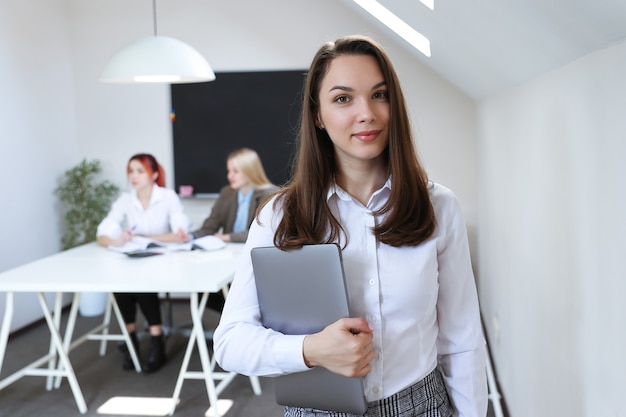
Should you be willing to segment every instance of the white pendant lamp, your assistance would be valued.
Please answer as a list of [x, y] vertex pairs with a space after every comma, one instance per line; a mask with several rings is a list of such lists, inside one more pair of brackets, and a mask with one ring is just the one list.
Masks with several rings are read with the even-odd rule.
[[156, 0], [153, 1], [154, 36], [143, 38], [136, 41], [121, 49], [118, 53], [114, 55], [104, 68], [100, 78], [100, 82], [111, 83], [184, 83], [205, 82], [215, 80], [215, 74], [208, 63], [197, 50], [182, 41], [169, 37], [157, 35], [156, 14]]

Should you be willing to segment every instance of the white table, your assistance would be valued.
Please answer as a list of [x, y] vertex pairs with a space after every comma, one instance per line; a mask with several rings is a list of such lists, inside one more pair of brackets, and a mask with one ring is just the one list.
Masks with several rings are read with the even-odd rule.
[[[0, 333], [0, 372], [3, 363], [13, 312], [13, 292], [36, 292], [51, 336], [50, 352], [46, 355], [0, 381], [0, 390], [26, 375], [48, 376], [47, 388], [51, 389], [53, 377], [67, 377], [80, 412], [85, 413], [87, 409], [81, 390], [68, 356], [69, 351], [78, 343], [87, 340], [87, 335], [70, 345], [80, 292], [188, 292], [190, 296], [190, 305], [193, 327], [175, 390], [170, 415], [174, 412], [184, 379], [205, 379], [210, 404], [217, 414], [217, 396], [236, 374], [228, 372], [214, 372], [215, 363], [210, 359], [204, 336], [202, 316], [208, 293], [221, 291], [231, 281], [243, 244], [229, 244], [225, 249], [209, 252], [201, 251], [179, 252], [167, 251], [162, 255], [143, 258], [130, 258], [125, 255], [108, 250], [91, 243], [41, 259], [13, 269], [0, 273], [0, 292], [7, 292], [5, 313]], [[108, 297], [122, 331], [122, 335], [106, 335], [99, 337], [110, 340], [125, 340], [138, 371], [137, 357], [113, 297]], [[61, 301], [63, 293], [76, 293], [72, 304], [64, 341], [60, 334]], [[197, 345], [202, 365], [202, 372], [188, 372], [187, 368], [192, 350]], [[57, 293], [53, 314], [44, 296], [46, 292]], [[255, 394], [261, 394], [258, 379], [250, 377]], [[56, 366], [56, 356], [60, 360], [60, 367]], [[214, 380], [221, 380], [217, 387]], [[203, 294], [202, 298], [198, 299], [198, 293]], [[40, 368], [47, 363], [47, 369]]]

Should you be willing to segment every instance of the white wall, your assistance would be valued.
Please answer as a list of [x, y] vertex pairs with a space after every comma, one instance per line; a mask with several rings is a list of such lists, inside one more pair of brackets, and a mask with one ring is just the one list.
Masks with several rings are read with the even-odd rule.
[[626, 283], [626, 189], [624, 156], [626, 152], [626, 42], [595, 53], [519, 87], [483, 101], [479, 107], [478, 165], [479, 169], [479, 215], [478, 219], [480, 288], [482, 307], [501, 384], [512, 417], [585, 416], [626, 416], [623, 405], [626, 341], [624, 328]]
[[[73, 71], [64, 3], [60, 0], [1, 0], [0, 5], [0, 116], [3, 131], [0, 137], [0, 191], [3, 195], [0, 207], [0, 226], [3, 236], [0, 240], [0, 271], [52, 254], [60, 249], [59, 221], [54, 190], [62, 173], [78, 160], [73, 85]], [[16, 311], [12, 328], [20, 327], [39, 316], [37, 302], [33, 294], [23, 294], [16, 297]], [[0, 312], [4, 312], [4, 294], [0, 296]]]
[[[125, 188], [125, 166], [129, 156], [140, 151], [152, 152], [162, 163], [172, 185], [173, 166], [171, 128], [169, 118], [169, 88], [165, 86], [109, 85], [98, 83], [100, 71], [111, 56], [126, 44], [152, 33], [151, 0], [0, 0], [0, 110], [9, 120], [1, 138], [0, 167], [0, 189], [12, 197], [3, 204], [0, 228], [6, 235], [1, 241], [0, 272], [59, 250], [58, 214], [53, 190], [64, 171], [84, 157], [101, 159], [105, 177]], [[470, 233], [476, 222], [476, 132], [474, 103], [418, 61], [416, 55], [393, 34], [377, 30], [348, 2], [321, 0], [304, 2], [288, 0], [234, 0], [215, 2], [200, 0], [161, 0], [157, 2], [159, 34], [178, 38], [197, 48], [218, 71], [307, 68], [314, 53], [323, 42], [350, 33], [371, 34], [387, 48], [400, 75], [416, 130], [421, 154], [432, 177], [457, 192], [465, 210]]]
[[[378, 32], [353, 9], [335, 0], [323, 0], [312, 2], [236, 0], [218, 3], [199, 0], [158, 1], [158, 34], [179, 38], [198, 49], [217, 71], [233, 71], [307, 68], [314, 53], [323, 42], [350, 33], [364, 33], [373, 35], [388, 48], [405, 87], [413, 119], [420, 136], [419, 141], [424, 159], [434, 178], [456, 191], [470, 214], [469, 222], [474, 224], [475, 188], [475, 126], [474, 103], [424, 66], [391, 34]], [[106, 85], [97, 82], [101, 69], [112, 55], [127, 43], [152, 34], [151, 1], [109, 0], [99, 3], [70, 0], [74, 13], [72, 21], [79, 140], [82, 153], [103, 159], [106, 172], [120, 184], [125, 184], [124, 168], [128, 157], [136, 151], [150, 151], [158, 157], [168, 173], [169, 183], [173, 183], [169, 90], [167, 86]]]

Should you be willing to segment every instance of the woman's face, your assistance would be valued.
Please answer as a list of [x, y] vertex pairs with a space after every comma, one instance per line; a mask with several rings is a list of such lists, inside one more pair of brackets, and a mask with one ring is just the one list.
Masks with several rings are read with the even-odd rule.
[[230, 187], [236, 190], [247, 187], [250, 183], [248, 179], [236, 166], [233, 160], [229, 159], [227, 162], [227, 177]]
[[131, 185], [134, 189], [139, 191], [144, 189], [151, 188], [156, 180], [158, 173], [149, 174], [141, 162], [137, 160], [133, 160], [129, 162], [128, 175], [128, 179]]
[[330, 63], [328, 71], [320, 84], [319, 95], [319, 110], [317, 122], [318, 127], [325, 129], [334, 145], [338, 161], [342, 163], [353, 161], [371, 161], [379, 159], [388, 144], [388, 129], [390, 110], [387, 87], [382, 73], [375, 59], [366, 55], [344, 55], [336, 58]]

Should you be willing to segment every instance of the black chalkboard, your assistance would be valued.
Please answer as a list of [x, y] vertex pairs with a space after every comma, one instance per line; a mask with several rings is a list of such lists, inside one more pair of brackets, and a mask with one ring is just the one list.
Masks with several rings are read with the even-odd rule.
[[216, 79], [210, 83], [171, 84], [171, 96], [175, 190], [181, 185], [192, 185], [196, 194], [215, 194], [226, 184], [226, 158], [229, 153], [241, 147], [253, 148], [259, 155], [270, 181], [277, 185], [282, 185], [289, 179], [301, 109], [303, 83], [306, 70], [289, 71], [239, 72], [216, 73]]

